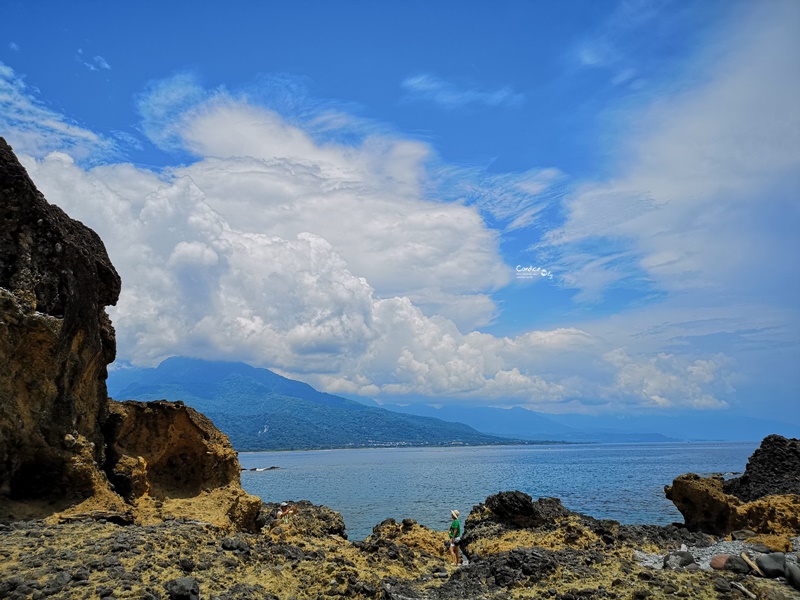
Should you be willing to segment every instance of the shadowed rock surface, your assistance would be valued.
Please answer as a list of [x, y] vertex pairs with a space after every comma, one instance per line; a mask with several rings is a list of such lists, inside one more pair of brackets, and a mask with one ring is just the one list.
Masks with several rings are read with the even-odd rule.
[[47, 202], [34, 185], [4, 139], [0, 138], [0, 494], [17, 500], [40, 499], [54, 493], [76, 500], [92, 494], [97, 484], [91, 465], [102, 463], [104, 447], [101, 426], [106, 414], [106, 366], [115, 359], [115, 334], [104, 307], [117, 303], [121, 282], [99, 237], [90, 229]]
[[727, 494], [735, 496], [745, 502], [750, 502], [769, 495], [788, 494], [800, 494], [800, 439], [788, 438], [777, 435], [770, 435], [763, 439], [760, 445], [749, 459], [743, 476], [723, 482], [723, 491]]

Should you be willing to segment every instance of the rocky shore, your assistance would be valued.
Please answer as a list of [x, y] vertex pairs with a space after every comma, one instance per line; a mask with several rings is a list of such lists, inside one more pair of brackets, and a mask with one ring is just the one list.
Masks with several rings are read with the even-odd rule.
[[[198, 521], [167, 520], [151, 525], [126, 525], [89, 517], [7, 522], [0, 525], [0, 598], [14, 599], [71, 598], [208, 599], [231, 600], [352, 598], [357, 599], [469, 599], [552, 598], [556, 600], [675, 598], [744, 598], [736, 584], [760, 598], [800, 598], [782, 578], [757, 577], [746, 565], [736, 564], [720, 570], [710, 569], [709, 560], [723, 552], [737, 557], [742, 549], [755, 559], [773, 549], [758, 541], [726, 541], [679, 526], [628, 526], [571, 512], [551, 497], [534, 501], [520, 491], [493, 495], [472, 510], [466, 521], [465, 548], [471, 560], [459, 566], [448, 565], [445, 550], [446, 533], [427, 529], [411, 520], [382, 522], [364, 541], [348, 541], [341, 515], [327, 508], [301, 501], [288, 524], [275, 521], [276, 505], [263, 505], [258, 518], [260, 532], [234, 531]], [[785, 538], [796, 546], [782, 556], [796, 567], [800, 538]]]
[[239, 461], [228, 439], [206, 417], [179, 402], [116, 402], [106, 396], [107, 366], [116, 356], [114, 329], [104, 309], [116, 302], [122, 285], [98, 235], [45, 201], [4, 140], [0, 138], [0, 521], [0, 599], [45, 599], [279, 600], [336, 598], [410, 600], [551, 598], [555, 600], [681, 598], [800, 598], [796, 540], [800, 530], [800, 442], [772, 436], [766, 438], [738, 481], [683, 475], [664, 490], [684, 516], [685, 523], [668, 526], [629, 526], [572, 512], [554, 498], [533, 499], [519, 491], [497, 493], [471, 510], [462, 541], [468, 562], [457, 566], [448, 563], [445, 532], [432, 531], [410, 519], [383, 521], [365, 540], [348, 541], [342, 516], [328, 508], [300, 501], [287, 521], [277, 519], [277, 508], [241, 490]]

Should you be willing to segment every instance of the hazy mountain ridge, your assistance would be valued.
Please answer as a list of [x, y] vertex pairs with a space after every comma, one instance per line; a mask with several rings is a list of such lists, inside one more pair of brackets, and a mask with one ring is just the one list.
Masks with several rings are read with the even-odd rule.
[[450, 405], [436, 408], [423, 404], [380, 404], [368, 399], [349, 399], [319, 391], [305, 383], [285, 378], [266, 369], [256, 368], [243, 363], [214, 362], [173, 356], [154, 369], [118, 369], [109, 373], [108, 388], [113, 398], [148, 400], [162, 399], [181, 400], [212, 418], [240, 450], [352, 447], [394, 445], [497, 444], [523, 440], [530, 442], [638, 443], [698, 440], [720, 440], [741, 441], [758, 439], [772, 432], [793, 437], [792, 425], [769, 420], [735, 417], [720, 411], [689, 411], [679, 414], [621, 415], [544, 414], [518, 407], [502, 408]]
[[458, 445], [514, 443], [510, 439], [484, 434], [464, 424], [448, 422], [429, 417], [396, 413], [318, 391], [304, 383], [290, 380], [265, 369], [258, 369], [242, 363], [226, 363], [175, 357], [163, 361], [156, 369], [127, 369], [110, 372], [108, 382], [109, 395], [118, 399], [154, 400], [158, 399], [179, 400], [206, 414], [231, 440], [237, 450], [261, 450], [423, 445]]
[[422, 415], [441, 419], [447, 421], [462, 422], [484, 433], [517, 438], [529, 441], [554, 441], [600, 443], [667, 442], [679, 440], [654, 431], [602, 431], [588, 426], [584, 429], [570, 426], [558, 421], [556, 415], [547, 415], [519, 407], [503, 408], [460, 406], [456, 405], [436, 408], [425, 405], [410, 405], [404, 406], [383, 404], [384, 408], [401, 413]]

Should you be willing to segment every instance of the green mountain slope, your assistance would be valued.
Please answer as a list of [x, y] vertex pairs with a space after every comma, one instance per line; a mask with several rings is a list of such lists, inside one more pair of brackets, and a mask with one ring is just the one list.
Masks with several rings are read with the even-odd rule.
[[441, 421], [435, 418], [396, 413], [320, 392], [306, 384], [284, 378], [268, 370], [254, 368], [242, 363], [225, 363], [176, 357], [165, 360], [155, 369], [128, 369], [109, 372], [108, 393], [116, 399], [154, 400], [158, 399], [179, 400], [207, 415], [228, 436], [236, 450], [263, 450], [395, 446], [502, 444], [514, 441], [495, 436], [483, 434], [464, 424]]

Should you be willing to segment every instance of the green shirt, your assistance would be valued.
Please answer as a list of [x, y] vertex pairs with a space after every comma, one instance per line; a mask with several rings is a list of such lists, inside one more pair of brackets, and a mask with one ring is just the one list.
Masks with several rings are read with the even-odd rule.
[[451, 524], [449, 530], [450, 536], [450, 540], [460, 536], [461, 531], [461, 527], [459, 519], [454, 519]]

